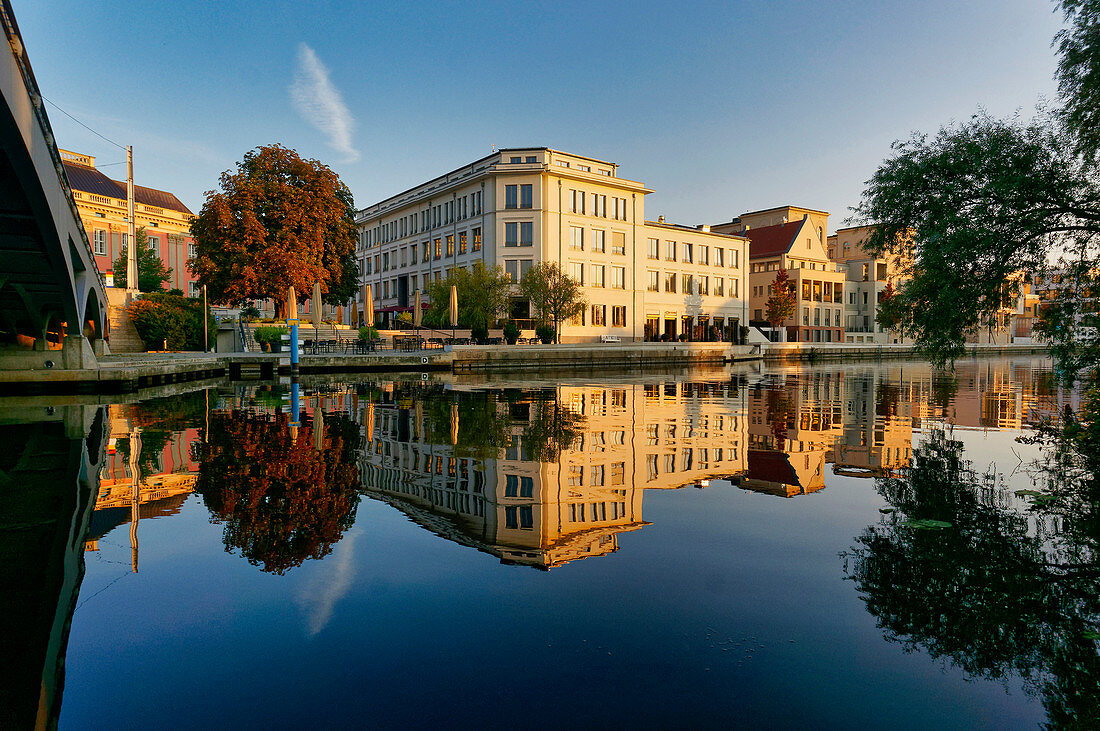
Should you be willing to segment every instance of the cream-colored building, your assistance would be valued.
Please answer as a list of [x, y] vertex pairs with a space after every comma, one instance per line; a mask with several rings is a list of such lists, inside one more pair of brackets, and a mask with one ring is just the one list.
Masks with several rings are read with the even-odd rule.
[[827, 241], [828, 255], [836, 264], [838, 270], [845, 272], [847, 279], [844, 316], [846, 342], [863, 343], [907, 343], [911, 341], [894, 332], [885, 329], [877, 322], [877, 308], [888, 285], [892, 283], [896, 289], [907, 276], [901, 259], [896, 256], [875, 256], [863, 247], [873, 230], [873, 226], [857, 226], [838, 229]]
[[786, 268], [796, 295], [795, 313], [782, 324], [786, 341], [817, 342], [844, 342], [842, 313], [843, 305], [844, 276], [829, 259], [825, 246], [828, 213], [792, 206], [784, 206], [763, 211], [745, 213], [728, 223], [716, 225], [711, 229], [743, 235], [750, 240], [749, 259], [749, 300], [750, 324], [760, 328], [771, 328], [766, 319], [766, 306], [778, 271]]
[[[417, 289], [426, 294], [430, 281], [442, 279], [450, 268], [471, 266], [478, 261], [501, 267], [517, 284], [534, 264], [552, 262], [583, 285], [588, 306], [583, 314], [562, 326], [563, 342], [594, 340], [606, 335], [620, 337], [623, 341], [683, 337], [698, 340], [730, 339], [747, 320], [746, 282], [747, 242], [743, 237], [715, 232], [705, 226], [691, 227], [644, 219], [644, 198], [652, 191], [639, 182], [620, 177], [616, 164], [542, 147], [501, 150], [359, 211], [357, 219], [360, 234], [357, 251], [362, 273], [359, 303], [370, 283], [376, 312], [383, 325], [412, 306]], [[517, 295], [508, 315], [528, 325], [536, 314]]]

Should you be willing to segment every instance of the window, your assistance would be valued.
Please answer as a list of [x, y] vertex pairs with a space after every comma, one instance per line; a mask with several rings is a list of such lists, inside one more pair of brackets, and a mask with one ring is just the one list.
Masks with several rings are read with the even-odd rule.
[[529, 209], [533, 207], [533, 188], [532, 184], [522, 184], [520, 187], [520, 208], [524, 208]]
[[572, 226], [570, 228], [570, 246], [572, 250], [584, 251], [584, 229], [580, 227]]
[[601, 253], [605, 252], [605, 231], [601, 230], [593, 230], [593, 236], [592, 251], [595, 252]]
[[659, 258], [659, 243], [657, 238], [649, 238], [647, 241], [647, 259], [656, 260]]
[[[106, 231], [100, 230], [95, 230], [93, 234], [93, 247], [95, 255], [106, 256], [107, 254], [107, 238]], [[194, 254], [190, 251], [194, 248], [194, 243], [189, 246], [189, 253], [193, 258]]]
[[569, 168], [570, 166], [569, 162], [567, 161], [559, 161], [558, 160], [557, 165], [564, 168]]
[[665, 261], [676, 261], [676, 241], [666, 241], [666, 245]]
[[694, 288], [693, 275], [689, 274], [682, 274], [681, 281], [682, 279], [682, 285], [681, 290], [684, 295], [689, 295], [694, 293]]
[[520, 223], [520, 246], [533, 246], [533, 222], [528, 221]]
[[520, 260], [509, 259], [505, 261], [505, 272], [507, 277], [514, 283], [519, 283], [520, 279]]
[[703, 295], [709, 295], [709, 280], [707, 276], [700, 276], [698, 279], [698, 294]]
[[703, 265], [709, 265], [709, 247], [700, 245], [698, 252], [698, 264]]
[[437, 237], [434, 241], [434, 259], [440, 259], [442, 255], [441, 239]]
[[147, 240], [148, 248], [154, 252], [159, 258], [160, 255], [160, 236], [147, 236]]
[[862, 264], [862, 281], [869, 281], [869, 264]]
[[683, 245], [683, 261], [686, 263], [693, 263], [693, 244], [685, 242]]
[[624, 305], [612, 307], [612, 327], [626, 327], [626, 306]]
[[607, 216], [607, 196], [602, 194], [599, 198], [599, 203], [598, 210], [593, 210], [593, 215], [597, 215], [606, 218]]
[[453, 257], [455, 252], [454, 245], [454, 235], [446, 235], [446, 252], [448, 257]]
[[626, 289], [625, 280], [625, 267], [617, 266], [613, 266], [611, 269], [611, 287], [617, 289]]
[[[597, 287], [605, 287], [605, 267], [601, 265], [592, 265], [592, 281], [590, 286]], [[594, 321], [593, 324], [597, 324]]]
[[473, 246], [473, 252], [482, 251], [482, 239], [481, 228], [475, 228], [472, 230]]
[[519, 245], [518, 232], [519, 224], [516, 222], [505, 222], [505, 247], [515, 247]]
[[595, 304], [591, 306], [592, 318], [592, 326], [606, 326], [606, 305]]
[[423, 244], [423, 262], [428, 262], [430, 258], [431, 249], [430, 244], [427, 240]]
[[[535, 156], [528, 156], [526, 157], [525, 158], [525, 162], [530, 164], [531, 163], [536, 163], [537, 161], [537, 157]], [[530, 478], [526, 478], [524, 479], [528, 479]]]
[[[462, 231], [459, 235], [459, 254], [466, 254], [468, 249], [468, 235], [466, 231]], [[412, 251], [412, 259], [414, 262], [416, 258], [415, 251], [416, 247], [413, 244]]]
[[569, 262], [569, 276], [579, 284], [583, 284], [584, 282], [583, 271], [584, 267], [582, 263], [574, 262]]
[[730, 267], [736, 268], [739, 266], [738, 261], [739, 257], [738, 256], [739, 253], [737, 249], [730, 249], [729, 252]]
[[664, 292], [669, 293], [676, 293], [677, 290], [676, 285], [676, 274], [672, 272], [665, 272]]
[[724, 278], [720, 277], [716, 277], [714, 280], [714, 295], [720, 297], [724, 297]]
[[655, 292], [659, 291], [659, 272], [651, 270], [647, 272], [647, 291]]
[[508, 209], [514, 209], [518, 207], [518, 185], [506, 185], [505, 208]]
[[715, 247], [714, 252], [714, 262], [715, 266], [720, 267], [724, 266], [723, 259], [724, 249]]
[[625, 255], [625, 233], [621, 232], [613, 232], [612, 251], [610, 252], [614, 255]]
[[189, 297], [198, 297], [201, 293], [200, 287], [196, 281], [189, 281]]
[[510, 163], [513, 164], [517, 164], [521, 163], [522, 159], [522, 158], [518, 156], [515, 156], [510, 158]]

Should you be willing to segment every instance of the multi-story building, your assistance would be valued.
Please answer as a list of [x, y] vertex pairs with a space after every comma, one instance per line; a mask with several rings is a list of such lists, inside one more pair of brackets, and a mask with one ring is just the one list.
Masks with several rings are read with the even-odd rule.
[[[705, 226], [691, 227], [644, 220], [644, 198], [651, 191], [639, 182], [619, 177], [618, 165], [543, 147], [504, 149], [363, 209], [357, 215], [362, 286], [356, 300], [361, 303], [370, 283], [376, 311], [383, 325], [413, 304], [416, 290], [426, 294], [430, 282], [444, 278], [448, 270], [481, 262], [490, 267], [499, 266], [518, 284], [529, 269], [540, 262], [553, 262], [583, 286], [588, 306], [582, 315], [562, 325], [562, 341], [585, 341], [612, 334], [626, 340], [658, 339], [731, 340], [747, 319], [746, 278], [747, 241], [743, 237], [715, 232]], [[533, 318], [529, 303], [516, 296], [508, 314], [519, 321]]]
[[[95, 167], [95, 157], [64, 150], [59, 150], [81, 219], [92, 245], [96, 266], [105, 274], [108, 287], [113, 286], [113, 268], [128, 235], [126, 182], [110, 179]], [[134, 185], [135, 228], [145, 227], [148, 246], [156, 251], [166, 267], [172, 269], [165, 289], [178, 288], [191, 297], [197, 294], [196, 278], [191, 272], [187, 263], [194, 253], [194, 242], [189, 232], [194, 214], [172, 193], [142, 186]]]
[[874, 229], [870, 226], [857, 226], [839, 229], [827, 239], [827, 250], [829, 258], [836, 263], [838, 270], [846, 273], [845, 326], [846, 341], [858, 343], [908, 343], [900, 334], [885, 329], [877, 322], [877, 308], [889, 283], [896, 288], [906, 276], [901, 259], [897, 256], [875, 256], [863, 246]]
[[779, 269], [786, 269], [796, 296], [795, 314], [781, 325], [788, 341], [815, 342], [845, 342], [842, 316], [845, 275], [829, 259], [825, 246], [828, 213], [790, 206], [785, 206], [764, 211], [745, 213], [730, 222], [713, 226], [712, 230], [740, 234], [750, 239], [749, 262], [749, 296], [750, 324], [760, 328], [770, 328], [770, 323], [766, 321], [766, 305]]

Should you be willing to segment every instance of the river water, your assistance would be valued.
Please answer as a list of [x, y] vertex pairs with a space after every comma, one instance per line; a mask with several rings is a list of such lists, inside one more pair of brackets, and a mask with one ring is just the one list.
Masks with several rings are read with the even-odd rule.
[[652, 727], [1007, 728], [1082, 721], [1099, 705], [1094, 560], [1095, 523], [1056, 508], [1051, 479], [1035, 465], [1041, 449], [1025, 439], [1078, 398], [1052, 380], [1048, 359], [961, 361], [953, 378], [909, 362], [801, 367], [750, 367], [685, 373], [496, 378], [335, 376], [272, 387], [222, 384], [101, 407], [81, 398], [0, 401], [6, 455], [0, 465], [0, 544], [9, 644], [4, 696], [10, 722], [78, 728], [305, 727]]

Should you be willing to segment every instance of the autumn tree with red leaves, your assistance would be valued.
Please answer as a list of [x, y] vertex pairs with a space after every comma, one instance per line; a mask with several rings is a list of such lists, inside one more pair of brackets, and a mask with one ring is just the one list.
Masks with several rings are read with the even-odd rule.
[[320, 282], [325, 303], [344, 304], [354, 293], [358, 283], [358, 270], [354, 254], [357, 237], [352, 194], [332, 170], [317, 160], [303, 160], [293, 150], [277, 145], [259, 147], [246, 153], [236, 170], [222, 173], [219, 192], [208, 191], [201, 211], [191, 224], [197, 253], [188, 265], [214, 302], [235, 304], [248, 300], [273, 299], [281, 316], [289, 285], [307, 296], [315, 282]]
[[215, 520], [224, 524], [223, 538], [227, 551], [239, 550], [249, 562], [267, 572], [281, 574], [309, 559], [320, 559], [328, 554], [354, 522], [359, 497], [356, 459], [359, 436], [358, 426], [344, 415], [325, 414], [323, 449], [314, 449], [313, 418], [304, 415], [295, 435], [285, 414], [259, 414], [241, 411], [211, 413], [209, 431], [193, 446], [201, 465], [196, 487]]
[[[788, 272], [785, 268], [780, 268], [771, 287], [771, 294], [765, 304], [765, 319], [771, 324], [773, 329], [779, 330], [782, 323], [796, 314], [796, 299], [793, 285], [790, 280]], [[779, 340], [786, 340], [782, 336]]]

